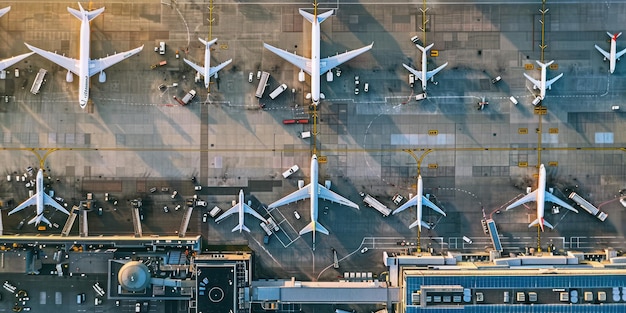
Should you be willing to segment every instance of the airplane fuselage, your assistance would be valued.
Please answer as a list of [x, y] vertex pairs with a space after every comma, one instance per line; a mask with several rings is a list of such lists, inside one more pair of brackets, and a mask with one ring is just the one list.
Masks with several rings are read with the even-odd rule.
[[539, 171], [539, 176], [537, 194], [537, 199], [536, 203], [537, 207], [537, 217], [540, 226], [543, 232], [544, 226], [544, 218], [545, 202], [546, 172], [545, 167], [541, 163]]
[[90, 50], [90, 31], [89, 20], [88, 16], [84, 14], [81, 21], [80, 38], [79, 71], [78, 75], [79, 77], [79, 101], [80, 107], [84, 109], [88, 103], [89, 95], [89, 72]]
[[546, 91], [546, 82], [547, 70], [547, 66], [542, 66], [541, 69], [540, 89], [540, 94], [539, 96], [541, 100], [545, 99]]
[[422, 90], [426, 92], [427, 84], [427, 75], [428, 71], [427, 56], [427, 51], [425, 48], [422, 52], [422, 61], [421, 59], [422, 65], [421, 76], [422, 76], [420, 80], [422, 85]]
[[610, 56], [609, 62], [610, 64], [610, 73], [613, 73], [615, 69], [616, 63], [616, 40], [617, 36], [613, 36], [611, 39]]
[[205, 88], [207, 88], [208, 89], [210, 81], [210, 75], [209, 75], [211, 67], [210, 66], [210, 61], [211, 57], [210, 46], [209, 44], [205, 44], [205, 48], [204, 69], [204, 82]]
[[[245, 212], [244, 207], [244, 194], [243, 190], [240, 190], [238, 202], [239, 204], [239, 211], [238, 215], [239, 225], [244, 225], [244, 216]], [[239, 230], [240, 234], [241, 233], [243, 228], [242, 226]]]
[[320, 100], [320, 34], [320, 24], [317, 17], [316, 15], [312, 24], [311, 47], [311, 93], [312, 101], [315, 105], [319, 104]]
[[37, 216], [41, 216], [43, 214], [44, 210], [44, 198], [43, 194], [44, 190], [43, 175], [43, 171], [44, 170], [40, 169], [39, 170], [36, 177], [36, 194], [38, 195], [36, 199], [36, 212]]
[[310, 188], [310, 216], [312, 223], [313, 227], [312, 232], [313, 239], [312, 241], [313, 245], [313, 249], [315, 249], [315, 239], [316, 229], [315, 229], [317, 221], [318, 215], [318, 186], [319, 182], [318, 177], [318, 164], [317, 157], [313, 156], [311, 160], [311, 180], [309, 188]]
[[422, 198], [423, 194], [423, 184], [421, 175], [418, 175], [417, 190], [417, 206], [416, 210], [417, 218], [417, 224], [419, 232], [421, 232], [422, 222], [422, 208], [423, 202]]

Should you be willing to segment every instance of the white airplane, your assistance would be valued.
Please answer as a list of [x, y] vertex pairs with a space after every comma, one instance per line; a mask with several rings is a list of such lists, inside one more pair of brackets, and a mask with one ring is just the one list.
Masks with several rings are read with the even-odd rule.
[[[333, 68], [369, 50], [373, 47], [373, 43], [365, 47], [322, 59], [320, 59], [320, 24], [326, 19], [334, 13], [334, 9], [321, 14], [317, 15], [317, 3], [314, 3], [314, 15], [299, 9], [300, 14], [312, 24], [311, 47], [311, 58], [306, 58], [272, 46], [268, 44], [264, 43], [264, 47], [299, 68], [311, 76], [311, 90], [310, 97], [313, 104], [317, 105], [324, 96], [320, 91], [320, 76], [324, 74]], [[300, 81], [305, 80], [302, 74]]]
[[197, 39], [205, 45], [205, 50], [204, 67], [198, 65], [184, 58], [184, 61], [193, 68], [204, 77], [205, 88], [209, 87], [210, 78], [214, 75], [220, 70], [232, 62], [232, 59], [224, 62], [214, 67], [210, 67], [210, 61], [211, 57], [210, 46], [214, 44], [217, 40], [217, 38], [212, 40], [208, 42], [200, 38]]
[[393, 216], [394, 215], [412, 206], [417, 206], [417, 217], [416, 221], [411, 224], [408, 228], [412, 228], [418, 225], [418, 229], [421, 233], [421, 228], [422, 226], [429, 229], [432, 228], [422, 220], [422, 209], [423, 205], [424, 205], [445, 216], [446, 216], [445, 212], [439, 208], [427, 198], [423, 194], [423, 186], [422, 179], [421, 175], [418, 175], [417, 190], [417, 194], [407, 202], [393, 212]]
[[244, 230], [250, 233], [250, 230], [245, 226], [244, 221], [244, 217], [245, 213], [250, 214], [262, 221], [267, 222], [265, 218], [264, 218], [258, 213], [245, 203], [244, 198], [244, 194], [243, 190], [240, 190], [238, 201], [238, 203], [216, 219], [216, 223], [218, 223], [227, 217], [233, 214], [238, 213], [239, 223], [236, 227], [232, 229], [232, 232], [239, 230], [240, 234]]
[[312, 236], [313, 250], [315, 250], [315, 246], [316, 230], [327, 235], [329, 234], [328, 230], [317, 221], [318, 213], [318, 198], [320, 198], [354, 208], [359, 209], [358, 205], [343, 197], [331, 191], [318, 183], [318, 163], [317, 156], [314, 154], [311, 159], [311, 182], [307, 185], [296, 191], [270, 204], [268, 208], [274, 208], [308, 198], [310, 198], [310, 214], [311, 222], [298, 233], [302, 235], [312, 231]]
[[530, 193], [508, 206], [505, 211], [525, 203], [533, 201], [537, 202], [537, 219], [532, 222], [528, 227], [539, 225], [542, 231], [544, 230], [544, 225], [552, 229], [555, 227], [548, 222], [544, 220], [545, 201], [551, 202], [577, 213], [579, 212], [571, 206], [545, 190], [546, 184], [546, 171], [544, 166], [542, 163], [539, 170], [538, 187], [535, 191]]
[[31, 197], [22, 203], [14, 209], [7, 214], [10, 215], [19, 211], [29, 206], [36, 205], [36, 216], [29, 221], [28, 224], [32, 224], [34, 223], [36, 227], [42, 222], [47, 223], [51, 227], [52, 225], [50, 221], [44, 217], [44, 206], [49, 205], [66, 214], [69, 215], [69, 212], [58, 203], [44, 191], [43, 170], [39, 168], [36, 178], [36, 193]]
[[[35, 53], [33, 52], [32, 52], [20, 55], [6, 59], [0, 61], [0, 71], [5, 69], [24, 59], [29, 56]], [[0, 17], [4, 15], [11, 10], [10, 6], [0, 10]]]
[[143, 49], [143, 45], [135, 49], [95, 60], [90, 60], [90, 26], [89, 22], [104, 11], [105, 7], [91, 11], [85, 11], [79, 2], [80, 11], [69, 7], [67, 8], [69, 12], [81, 21], [80, 36], [80, 46], [79, 59], [73, 59], [40, 49], [25, 43], [28, 48], [36, 53], [66, 69], [67, 69], [66, 82], [73, 82], [73, 73], [79, 77], [79, 92], [78, 99], [81, 108], [85, 108], [89, 99], [89, 78], [99, 72], [99, 82], [104, 83], [106, 79], [105, 69], [139, 52]]
[[539, 99], [544, 100], [546, 92], [546, 88], [551, 90], [551, 85], [563, 76], [563, 72], [554, 78], [546, 82], [546, 71], [547, 67], [551, 65], [554, 61], [554, 60], [544, 64], [539, 61], [535, 61], [541, 68], [541, 80], [539, 81], [529, 76], [528, 74], [524, 73], [524, 76], [534, 84], [533, 89], [539, 89], [540, 91]]
[[610, 34], [612, 33], [607, 32], [607, 36], [611, 37], [611, 41], [610, 52], [605, 51], [596, 44], [595, 47], [600, 53], [604, 55], [604, 61], [609, 60], [610, 62], [610, 70], [609, 68], [610, 73], [613, 73], [615, 69], [616, 60], [619, 61], [622, 55], [626, 54], [626, 49], [619, 51], [621, 52], [616, 52], [616, 39], [623, 33]]
[[422, 66], [422, 70], [418, 71], [405, 64], [402, 65], [410, 72], [414, 74], [416, 78], [420, 79], [422, 86], [422, 90], [426, 92], [427, 82], [428, 79], [433, 79], [433, 76], [436, 74], [448, 65], [447, 62], [435, 69], [430, 71], [427, 70], [427, 52], [433, 47], [434, 43], [424, 48], [418, 44], [415, 44], [418, 49], [422, 52], [422, 58], [421, 62]]

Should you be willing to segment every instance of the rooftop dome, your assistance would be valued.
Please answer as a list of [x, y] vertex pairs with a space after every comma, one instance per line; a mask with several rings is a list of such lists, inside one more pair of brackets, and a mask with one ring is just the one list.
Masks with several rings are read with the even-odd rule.
[[150, 274], [147, 266], [141, 262], [137, 261], [131, 261], [123, 265], [118, 274], [118, 280], [121, 286], [125, 289], [129, 291], [141, 291], [148, 287], [150, 283]]

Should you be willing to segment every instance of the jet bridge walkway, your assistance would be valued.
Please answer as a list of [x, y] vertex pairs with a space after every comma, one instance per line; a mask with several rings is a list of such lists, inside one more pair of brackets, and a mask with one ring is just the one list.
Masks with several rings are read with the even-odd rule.
[[142, 237], [142, 229], [140, 216], [138, 207], [133, 207], [131, 211], [132, 218], [133, 222], [134, 233], [135, 237]]
[[69, 234], [74, 223], [76, 218], [79, 211], [79, 207], [77, 206], [73, 206], [68, 217], [64, 226], [61, 233], [61, 236], [65, 237], [69, 236]]
[[181, 237], [185, 237], [186, 231], [192, 214], [193, 208], [192, 206], [187, 206], [185, 212], [179, 229], [178, 236]]
[[[86, 210], [79, 210], [80, 219], [79, 220], [79, 236], [82, 237], [87, 237], [89, 236], [88, 231], [88, 220], [87, 215], [88, 211]], [[83, 207], [82, 205], [81, 203], [81, 207]]]

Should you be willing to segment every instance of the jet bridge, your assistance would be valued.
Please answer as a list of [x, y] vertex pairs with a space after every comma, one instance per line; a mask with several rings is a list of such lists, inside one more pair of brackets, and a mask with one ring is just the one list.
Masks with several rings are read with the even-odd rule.
[[[88, 237], [88, 220], [87, 215], [88, 211], [86, 210], [79, 210], [80, 219], [79, 220], [79, 236], [82, 237]], [[85, 207], [82, 205], [82, 201], [81, 203], [81, 207]]]
[[133, 207], [131, 211], [131, 212], [133, 223], [135, 237], [142, 237], [142, 229], [139, 208], [135, 207]]
[[74, 223], [76, 218], [79, 211], [79, 207], [77, 206], [73, 206], [68, 217], [64, 226], [61, 233], [61, 236], [65, 237], [69, 236], [69, 234]]
[[192, 214], [193, 208], [192, 206], [187, 206], [185, 212], [179, 229], [178, 236], [181, 237], [185, 237], [186, 231]]

